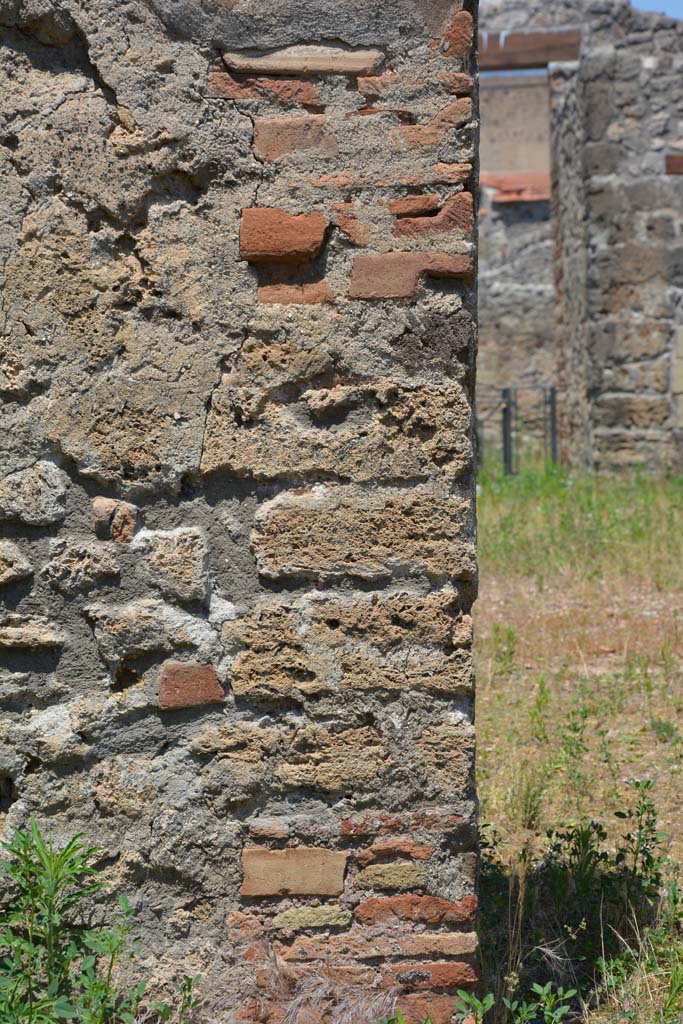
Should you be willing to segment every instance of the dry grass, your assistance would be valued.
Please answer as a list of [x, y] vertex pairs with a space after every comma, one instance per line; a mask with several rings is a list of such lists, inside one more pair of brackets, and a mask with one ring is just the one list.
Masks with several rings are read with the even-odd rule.
[[[620, 824], [613, 815], [629, 804], [628, 780], [653, 778], [661, 826], [669, 835], [669, 856], [683, 860], [683, 480], [574, 480], [554, 471], [530, 472], [514, 480], [483, 476], [479, 503], [481, 588], [477, 611], [479, 786], [483, 820], [496, 826], [496, 857], [502, 871], [522, 873], [546, 843], [546, 830], [587, 819], [602, 821], [616, 843]], [[673, 932], [663, 945], [673, 945], [672, 962], [662, 963], [656, 936], [640, 942], [625, 973], [608, 977], [595, 1020], [647, 1024], [683, 1020], [675, 994], [667, 1011], [667, 995], [679, 972], [683, 992], [683, 949]]]

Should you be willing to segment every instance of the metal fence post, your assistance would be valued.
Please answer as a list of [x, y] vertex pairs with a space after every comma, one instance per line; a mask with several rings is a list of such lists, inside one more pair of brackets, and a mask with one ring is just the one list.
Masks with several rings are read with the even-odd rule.
[[502, 431], [503, 465], [505, 475], [513, 475], [514, 471], [513, 452], [513, 434], [512, 430], [513, 422], [513, 397], [511, 388], [505, 388], [501, 390], [502, 414]]
[[553, 464], [557, 464], [559, 460], [558, 453], [558, 433], [557, 410], [557, 387], [551, 386], [549, 390], [549, 408], [550, 430], [550, 450], [551, 460]]

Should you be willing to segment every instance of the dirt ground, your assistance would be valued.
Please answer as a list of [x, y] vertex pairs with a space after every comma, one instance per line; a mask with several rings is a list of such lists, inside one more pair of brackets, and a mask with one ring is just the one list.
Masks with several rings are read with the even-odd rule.
[[623, 802], [625, 782], [634, 778], [653, 778], [661, 826], [670, 836], [671, 854], [683, 860], [683, 609], [682, 594], [628, 583], [621, 578], [592, 581], [558, 578], [545, 580], [540, 591], [536, 580], [484, 575], [477, 606], [479, 787], [483, 819], [513, 833], [522, 827], [519, 786], [538, 784], [542, 791], [536, 826], [539, 830], [583, 815], [608, 824]]

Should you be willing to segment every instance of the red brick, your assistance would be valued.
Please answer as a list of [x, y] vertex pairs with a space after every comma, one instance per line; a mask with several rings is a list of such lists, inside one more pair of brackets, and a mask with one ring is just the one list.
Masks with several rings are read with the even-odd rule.
[[415, 990], [427, 990], [451, 988], [456, 989], [476, 985], [479, 980], [479, 971], [474, 965], [462, 962], [419, 962], [386, 965], [386, 971], [389, 976], [407, 988]]
[[439, 111], [428, 124], [422, 124], [402, 126], [392, 130], [391, 135], [392, 145], [398, 150], [412, 150], [436, 147], [441, 143], [447, 131], [460, 127], [467, 123], [472, 117], [472, 101], [470, 97], [463, 97], [453, 101]]
[[259, 118], [255, 120], [253, 149], [255, 153], [260, 159], [273, 162], [293, 153], [311, 151], [320, 155], [335, 156], [338, 152], [336, 138], [327, 123], [327, 119], [321, 115], [312, 115], [307, 117], [289, 118]]
[[474, 25], [472, 15], [466, 11], [460, 11], [454, 15], [449, 29], [444, 36], [439, 46], [439, 51], [444, 57], [453, 58], [466, 58], [470, 53], [473, 45]]
[[683, 153], [677, 154], [668, 154], [666, 157], [666, 174], [671, 175], [683, 175]]
[[[337, 982], [341, 989], [351, 985], [377, 989], [381, 981], [376, 969], [368, 965], [356, 964], [339, 964], [327, 962], [324, 966], [324, 974], [327, 981]], [[287, 963], [283, 968], [289, 981], [296, 983], [311, 977], [319, 982], [321, 968], [319, 964], [297, 964]], [[256, 985], [267, 989], [272, 986], [273, 976], [272, 965], [269, 964], [256, 972]], [[319, 1008], [309, 1011], [311, 1015], [298, 1013], [296, 1019], [299, 1024], [320, 1024], [324, 1020], [329, 1020], [328, 1016], [322, 1016]]]
[[243, 850], [242, 858], [244, 877], [240, 895], [247, 896], [303, 895], [338, 896], [343, 891], [346, 853], [315, 847], [296, 847], [283, 850], [271, 850], [258, 847], [250, 847]]
[[388, 72], [380, 75], [365, 77], [359, 77], [357, 80], [357, 87], [359, 92], [366, 97], [377, 97], [382, 96], [391, 91], [401, 82], [401, 75], [394, 72]]
[[398, 832], [415, 831], [420, 829], [435, 830], [442, 834], [460, 831], [464, 828], [472, 828], [472, 824], [460, 816], [437, 808], [432, 810], [422, 810], [400, 814], [390, 814], [386, 811], [364, 814], [351, 818], [340, 819], [341, 836], [351, 836], [384, 835]]
[[442, 126], [448, 128], [456, 128], [465, 124], [472, 118], [473, 108], [471, 98], [466, 96], [455, 100], [444, 107], [436, 114], [432, 120], [431, 124]]
[[276, 76], [239, 74], [226, 71], [213, 71], [209, 73], [208, 86], [210, 95], [222, 98], [241, 100], [261, 99], [273, 97], [286, 104], [297, 104], [306, 108], [313, 112], [317, 112], [323, 109], [316, 86], [310, 80]]
[[473, 80], [471, 76], [463, 73], [453, 72], [444, 72], [437, 75], [438, 79], [446, 89], [456, 95], [467, 95], [471, 94], [473, 86]]
[[385, 960], [398, 957], [413, 960], [418, 957], [472, 957], [478, 953], [478, 941], [476, 932], [447, 932], [433, 931], [372, 934], [369, 929], [355, 929], [332, 935], [328, 934], [315, 936], [299, 935], [291, 943], [279, 942], [274, 944], [275, 952], [285, 960], [293, 962], [301, 962], [333, 959], [337, 962], [347, 959], [362, 960]]
[[429, 860], [435, 849], [430, 845], [418, 843], [412, 840], [404, 839], [395, 839], [374, 844], [370, 847], [359, 852], [356, 857], [359, 864], [363, 866], [371, 864], [377, 861], [400, 856], [404, 856], [419, 860]]
[[400, 237], [422, 237], [450, 231], [459, 231], [467, 237], [471, 236], [474, 228], [474, 209], [472, 192], [461, 192], [450, 198], [445, 202], [443, 208], [436, 216], [424, 217], [408, 217], [397, 220], [394, 229], [394, 234]]
[[349, 290], [349, 297], [370, 300], [412, 298], [417, 296], [423, 274], [441, 278], [458, 278], [469, 277], [473, 271], [473, 262], [469, 255], [452, 255], [443, 253], [401, 252], [390, 253], [359, 255], [354, 260]]
[[261, 940], [265, 934], [265, 927], [257, 916], [239, 911], [234, 911], [227, 917], [226, 931], [233, 945], [240, 945]]
[[280, 282], [260, 285], [257, 290], [259, 300], [265, 304], [280, 304], [284, 305], [291, 304], [319, 304], [334, 303], [334, 296], [327, 282], [323, 280], [316, 282], [290, 283]]
[[399, 217], [404, 216], [411, 217], [438, 211], [440, 206], [441, 201], [439, 196], [435, 194], [407, 196], [397, 200], [393, 200], [388, 203], [390, 212]]
[[212, 665], [193, 662], [166, 662], [163, 667], [159, 687], [159, 706], [163, 709], [179, 709], [223, 702], [224, 692]]
[[328, 222], [320, 212], [313, 212], [308, 214], [292, 215], [280, 209], [255, 207], [243, 209], [240, 230], [240, 257], [251, 263], [285, 262], [297, 264], [313, 260], [322, 247]]
[[399, 1002], [399, 1007], [407, 1021], [419, 1024], [429, 1019], [432, 1024], [450, 1024], [455, 1012], [455, 999], [453, 995], [436, 995], [418, 992], [401, 995]]
[[472, 924], [476, 916], [477, 906], [476, 896], [466, 896], [458, 903], [439, 897], [405, 894], [385, 897], [373, 897], [360, 904], [355, 911], [356, 920], [364, 924], [375, 924], [389, 922], [393, 919], [425, 924], [434, 926]]
[[[393, 167], [390, 172], [363, 174], [354, 169], [348, 169], [338, 172], [310, 176], [304, 179], [307, 184], [316, 187], [329, 187], [341, 189], [352, 189], [374, 187], [418, 187], [440, 183], [451, 184], [464, 184], [471, 179], [473, 167], [468, 163], [452, 163], [438, 162], [428, 169], [423, 171]], [[301, 187], [301, 178], [287, 181], [288, 188], [295, 190]]]
[[336, 215], [336, 221], [339, 228], [355, 245], [362, 246], [366, 245], [368, 240], [368, 230], [367, 225], [362, 223], [358, 217], [356, 206], [353, 202], [339, 202], [333, 204], [333, 209]]

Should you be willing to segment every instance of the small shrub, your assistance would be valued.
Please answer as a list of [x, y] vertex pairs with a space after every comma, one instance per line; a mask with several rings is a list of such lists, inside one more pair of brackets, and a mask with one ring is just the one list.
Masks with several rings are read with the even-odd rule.
[[51, 840], [46, 841], [34, 820], [26, 832], [17, 830], [10, 842], [2, 845], [10, 859], [1, 866], [10, 890], [10, 901], [0, 921], [0, 1021], [4, 1024], [55, 1024], [73, 1019], [81, 1024], [135, 1024], [143, 1015], [146, 1022], [188, 1023], [198, 1002], [193, 993], [197, 979], [183, 978], [175, 1005], [145, 1002], [145, 981], [128, 988], [116, 981], [120, 967], [135, 958], [138, 950], [134, 914], [125, 897], [121, 897], [110, 928], [87, 928], [84, 922], [92, 911], [92, 898], [104, 888], [94, 863], [99, 851], [82, 843], [82, 836], [73, 837], [62, 849], [56, 849]]

